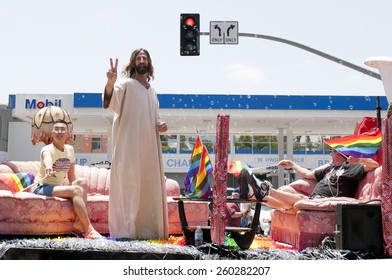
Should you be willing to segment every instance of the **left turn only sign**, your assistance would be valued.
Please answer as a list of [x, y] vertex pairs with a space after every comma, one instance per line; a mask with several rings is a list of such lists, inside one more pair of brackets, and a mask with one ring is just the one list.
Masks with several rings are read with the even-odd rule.
[[210, 24], [210, 44], [238, 44], [238, 21], [211, 21]]

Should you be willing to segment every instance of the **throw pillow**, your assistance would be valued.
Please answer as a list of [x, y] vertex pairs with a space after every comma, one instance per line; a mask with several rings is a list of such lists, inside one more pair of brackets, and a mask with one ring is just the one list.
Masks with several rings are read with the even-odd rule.
[[27, 187], [34, 183], [34, 174], [30, 173], [0, 173], [0, 189], [3, 190], [8, 190], [14, 193], [21, 191]]

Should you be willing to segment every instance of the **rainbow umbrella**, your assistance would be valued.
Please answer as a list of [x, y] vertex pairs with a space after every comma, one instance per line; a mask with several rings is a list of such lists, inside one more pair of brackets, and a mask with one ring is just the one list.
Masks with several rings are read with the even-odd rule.
[[229, 173], [235, 176], [238, 176], [241, 170], [245, 168], [245, 169], [249, 169], [252, 167], [240, 161], [236, 161], [232, 160], [229, 164], [229, 169], [228, 173]]

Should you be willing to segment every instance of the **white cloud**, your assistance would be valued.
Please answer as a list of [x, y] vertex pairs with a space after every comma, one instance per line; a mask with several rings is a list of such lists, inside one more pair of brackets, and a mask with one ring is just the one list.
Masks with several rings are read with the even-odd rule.
[[265, 78], [262, 71], [261, 70], [251, 66], [244, 64], [232, 64], [228, 66], [226, 75], [227, 79], [233, 82], [243, 83], [260, 84], [265, 80]]

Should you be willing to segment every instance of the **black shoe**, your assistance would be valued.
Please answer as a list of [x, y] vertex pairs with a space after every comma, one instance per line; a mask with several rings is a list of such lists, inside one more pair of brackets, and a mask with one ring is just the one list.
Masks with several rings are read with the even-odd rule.
[[246, 200], [250, 198], [248, 196], [249, 192], [249, 187], [248, 183], [249, 179], [248, 178], [249, 174], [247, 169], [242, 169], [238, 177], [239, 191], [239, 197], [240, 199], [244, 199]]
[[258, 179], [255, 175], [250, 172], [251, 178], [250, 181], [250, 185], [252, 188], [255, 196], [258, 201], [261, 201], [268, 195], [270, 187], [272, 187], [272, 184], [267, 180], [262, 181]]

